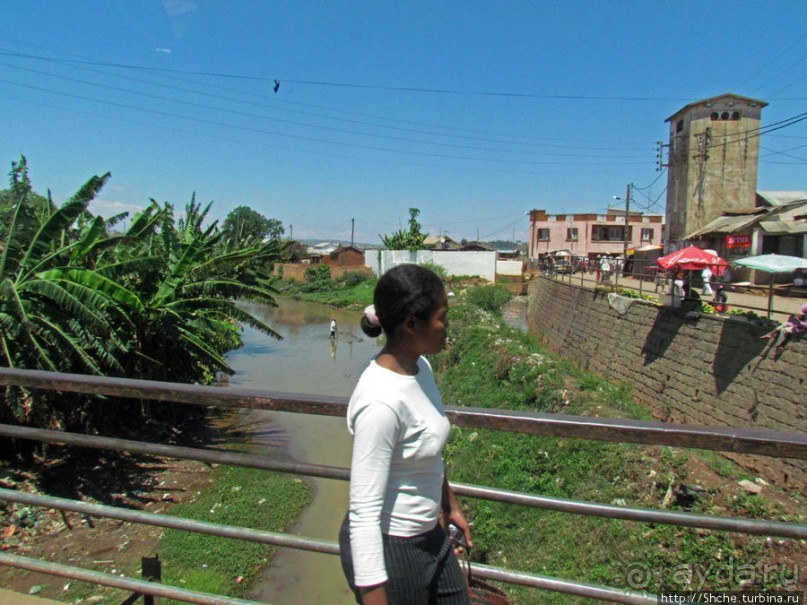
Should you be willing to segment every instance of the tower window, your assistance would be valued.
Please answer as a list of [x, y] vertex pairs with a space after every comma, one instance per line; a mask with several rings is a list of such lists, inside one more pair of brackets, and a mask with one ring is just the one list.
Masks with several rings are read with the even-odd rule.
[[732, 113], [731, 119], [734, 120], [740, 120], [741, 116], [739, 111], [736, 111]]
[[721, 120], [728, 120], [729, 118], [729, 112], [723, 112], [721, 115]]
[[719, 119], [719, 115], [717, 112], [713, 112], [710, 117], [712, 121], [715, 121]]
[[676, 124], [676, 132], [683, 132], [684, 122], [683, 120], [679, 120]]

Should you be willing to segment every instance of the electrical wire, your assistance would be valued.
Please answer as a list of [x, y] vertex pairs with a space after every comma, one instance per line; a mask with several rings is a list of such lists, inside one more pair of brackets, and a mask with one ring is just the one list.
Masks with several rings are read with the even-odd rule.
[[[254, 119], [271, 121], [279, 123], [359, 136], [365, 136], [390, 141], [403, 142], [477, 151], [501, 153], [509, 153], [518, 155], [539, 156], [549, 155], [549, 152], [540, 152], [521, 150], [506, 150], [421, 140], [349, 130], [272, 117], [231, 109], [220, 108], [191, 101], [181, 100], [159, 95], [113, 86], [32, 69], [21, 68], [0, 61], [0, 66], [5, 66], [80, 84], [84, 86], [90, 86], [155, 100], [162, 101]], [[588, 158], [610, 158], [637, 159], [642, 156], [616, 155], [572, 154], [552, 152], [552, 156], [561, 157]]]
[[[584, 146], [578, 145], [539, 143], [540, 139], [534, 138], [530, 141], [521, 136], [521, 140], [513, 139], [511, 135], [490, 135], [486, 137], [435, 132], [434, 129], [442, 128], [446, 130], [451, 130], [440, 126], [430, 126], [433, 130], [399, 127], [325, 115], [281, 107], [277, 107], [277, 101], [271, 97], [259, 95], [254, 95], [260, 102], [246, 100], [228, 95], [221, 95], [156, 82], [142, 78], [123, 76], [84, 66], [78, 66], [78, 69], [117, 78], [123, 78], [129, 81], [147, 84], [167, 89], [230, 102], [235, 102], [266, 109], [270, 98], [273, 102], [272, 110], [365, 126], [421, 134], [444, 136], [445, 137], [511, 145], [537, 146], [544, 147], [566, 149], [594, 149], [613, 150], [615, 145], [601, 146], [588, 144]], [[147, 95], [140, 91], [132, 91], [60, 75], [4, 63], [3, 65], [24, 71], [72, 81], [83, 84], [130, 92], [132, 94]], [[62, 65], [67, 64], [64, 60], [41, 57], [32, 57], [39, 60]], [[0, 55], [19, 57], [19, 53], [0, 50]], [[155, 95], [152, 98], [168, 100], [179, 103], [190, 103]], [[320, 127], [315, 125], [288, 121], [288, 123], [314, 127]], [[320, 106], [313, 106], [333, 112], [337, 110]], [[389, 119], [376, 116], [370, 116], [375, 119]], [[382, 136], [366, 133], [360, 133], [369, 136]], [[267, 118], [262, 119], [274, 119], [278, 121], [284, 121], [277, 118]], [[210, 84], [206, 84], [206, 88], [210, 88]], [[230, 92], [229, 88], [221, 88]], [[197, 106], [204, 106], [191, 103]]]
[[[372, 145], [339, 141], [287, 133], [260, 128], [226, 123], [218, 121], [195, 117], [191, 117], [161, 110], [139, 107], [127, 104], [93, 98], [36, 86], [0, 79], [0, 82], [11, 85], [56, 95], [127, 109], [209, 125], [229, 128], [242, 131], [289, 138], [302, 141], [336, 145], [367, 150], [435, 158], [450, 159], [474, 162], [490, 162], [495, 164], [516, 165], [569, 165], [570, 161], [561, 161], [557, 162], [545, 161], [538, 162], [525, 160], [512, 160], [496, 158], [483, 158], [399, 149], [394, 149]], [[624, 165], [635, 165], [639, 163], [619, 162], [610, 162], [600, 164], [605, 166]]]
[[[496, 91], [482, 91], [436, 88], [376, 85], [318, 80], [306, 80], [287, 78], [281, 79], [274, 76], [261, 76], [237, 74], [224, 72], [213, 72], [150, 67], [121, 63], [82, 59], [63, 59], [65, 63], [79, 65], [89, 65], [128, 70], [147, 73], [175, 74], [272, 83], [282, 82], [301, 85], [399, 92], [425, 93], [429, 94], [521, 98], [568, 100], [635, 102], [662, 101], [681, 102], [690, 100], [680, 97], [663, 97], [587, 95], [570, 95], [527, 93]], [[16, 53], [16, 57], [42, 59], [47, 58], [29, 53]]]
[[798, 45], [807, 38], [806, 34], [791, 44], [773, 58], [764, 64], [744, 80], [735, 86], [733, 90], [738, 90], [748, 82], [764, 71], [776, 61]]
[[738, 142], [742, 140], [747, 140], [760, 137], [764, 134], [777, 131], [794, 125], [807, 119], [807, 113], [802, 113], [769, 125], [768, 126], [751, 129], [740, 133], [728, 133], [721, 135], [724, 139], [730, 137], [737, 137], [737, 140], [722, 141], [718, 143], [713, 143], [706, 146], [705, 149], [711, 149]]

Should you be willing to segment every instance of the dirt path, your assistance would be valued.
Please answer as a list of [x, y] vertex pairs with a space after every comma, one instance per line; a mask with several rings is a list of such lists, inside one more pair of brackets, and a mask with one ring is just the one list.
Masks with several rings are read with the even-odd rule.
[[[0, 473], [0, 487], [27, 492], [122, 506], [153, 513], [164, 513], [174, 505], [192, 499], [211, 482], [211, 467], [201, 462], [161, 458], [102, 453], [96, 458], [82, 456], [50, 460], [35, 467], [11, 470], [7, 468]], [[162, 528], [107, 519], [93, 518], [81, 514], [8, 503], [0, 500], [0, 530], [3, 536], [1, 548], [10, 553], [118, 575], [124, 574], [138, 578], [142, 557], [151, 557], [156, 553]], [[73, 602], [81, 596], [84, 604], [104, 601], [103, 590], [42, 573], [28, 572], [0, 566], [0, 585], [15, 592], [63, 601]], [[199, 428], [206, 434], [194, 436], [193, 441], [212, 437], [210, 432], [222, 433], [223, 427]], [[63, 451], [53, 448], [51, 456], [64, 455]]]

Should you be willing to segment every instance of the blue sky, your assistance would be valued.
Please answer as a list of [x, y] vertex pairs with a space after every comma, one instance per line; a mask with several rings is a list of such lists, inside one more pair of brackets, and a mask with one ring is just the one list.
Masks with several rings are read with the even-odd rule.
[[[728, 92], [764, 99], [763, 127], [807, 112], [807, 2], [742, 1], [444, 1], [98, 0], [29, 0], [4, 10], [0, 26], [0, 160], [8, 170], [21, 153], [27, 157], [35, 189], [62, 203], [93, 175], [111, 171], [112, 179], [92, 208], [102, 215], [141, 208], [152, 198], [184, 207], [194, 193], [221, 221], [235, 206], [246, 205], [283, 223], [296, 239], [350, 239], [352, 223], [356, 241], [369, 243], [407, 223], [409, 207], [418, 207], [424, 230], [461, 239], [527, 239], [527, 210], [540, 207], [553, 213], [601, 211], [633, 182], [635, 208], [663, 214], [666, 174], [656, 171], [655, 143], [668, 138], [666, 119], [689, 102]], [[758, 190], [807, 190], [807, 120], [762, 136]]]

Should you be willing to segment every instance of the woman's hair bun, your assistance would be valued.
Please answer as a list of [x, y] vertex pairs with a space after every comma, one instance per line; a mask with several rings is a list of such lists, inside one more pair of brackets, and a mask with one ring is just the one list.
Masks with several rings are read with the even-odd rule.
[[382, 331], [382, 326], [376, 314], [374, 305], [369, 305], [364, 309], [364, 313], [361, 320], [361, 327], [363, 332], [370, 337], [376, 337], [380, 335]]

